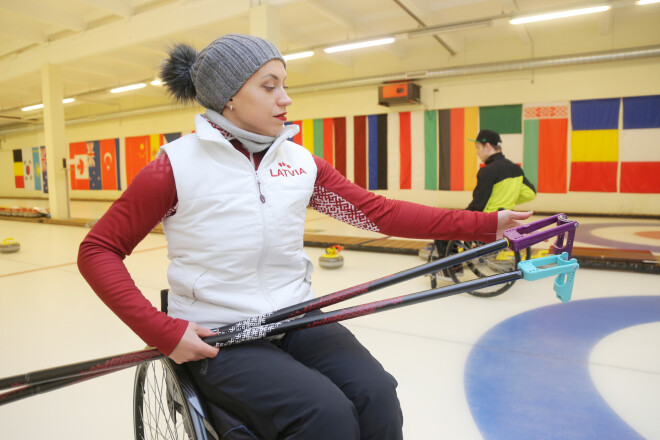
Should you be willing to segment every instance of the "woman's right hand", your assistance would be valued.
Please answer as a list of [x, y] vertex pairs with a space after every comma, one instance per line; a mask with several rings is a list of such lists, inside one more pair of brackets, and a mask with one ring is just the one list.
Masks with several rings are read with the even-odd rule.
[[204, 342], [201, 338], [215, 335], [216, 333], [209, 329], [198, 325], [194, 322], [189, 322], [185, 332], [173, 351], [168, 357], [178, 364], [190, 361], [194, 361], [209, 358], [213, 358], [219, 353], [219, 348], [214, 347]]

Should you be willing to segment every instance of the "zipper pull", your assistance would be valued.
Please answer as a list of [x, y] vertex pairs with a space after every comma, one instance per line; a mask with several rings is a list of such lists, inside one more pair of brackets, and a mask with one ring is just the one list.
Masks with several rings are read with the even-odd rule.
[[265, 203], [266, 201], [265, 197], [262, 192], [261, 190], [261, 186], [258, 174], [256, 174], [256, 179], [258, 187], [258, 190], [260, 195], [260, 199], [262, 203]]
[[250, 154], [250, 161], [255, 169], [256, 182], [257, 182], [259, 194], [260, 194], [260, 199], [262, 203], [266, 202], [265, 198], [261, 191], [260, 182], [257, 170], [256, 169], [253, 153], [251, 151]]

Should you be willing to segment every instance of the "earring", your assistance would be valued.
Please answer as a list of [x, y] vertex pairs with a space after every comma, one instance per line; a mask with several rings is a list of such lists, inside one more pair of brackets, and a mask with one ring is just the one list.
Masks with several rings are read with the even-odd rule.
[[230, 104], [230, 111], [233, 111], [233, 104]]

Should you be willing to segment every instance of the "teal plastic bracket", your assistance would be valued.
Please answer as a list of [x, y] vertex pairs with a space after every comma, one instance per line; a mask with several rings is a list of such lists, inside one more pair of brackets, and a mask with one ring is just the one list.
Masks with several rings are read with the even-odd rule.
[[575, 274], [579, 266], [576, 259], [569, 259], [568, 252], [564, 252], [559, 255], [552, 255], [545, 257], [522, 261], [518, 263], [518, 268], [523, 274], [523, 280], [532, 281], [556, 275], [553, 288], [555, 290], [557, 298], [564, 302], [568, 302], [571, 298]]

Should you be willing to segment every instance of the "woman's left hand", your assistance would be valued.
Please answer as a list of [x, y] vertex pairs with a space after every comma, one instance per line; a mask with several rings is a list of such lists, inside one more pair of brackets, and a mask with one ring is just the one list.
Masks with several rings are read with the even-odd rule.
[[528, 219], [533, 213], [533, 211], [522, 212], [507, 210], [503, 210], [498, 212], [498, 221], [496, 237], [497, 239], [501, 239], [505, 230], [513, 228], [523, 224], [522, 220]]

